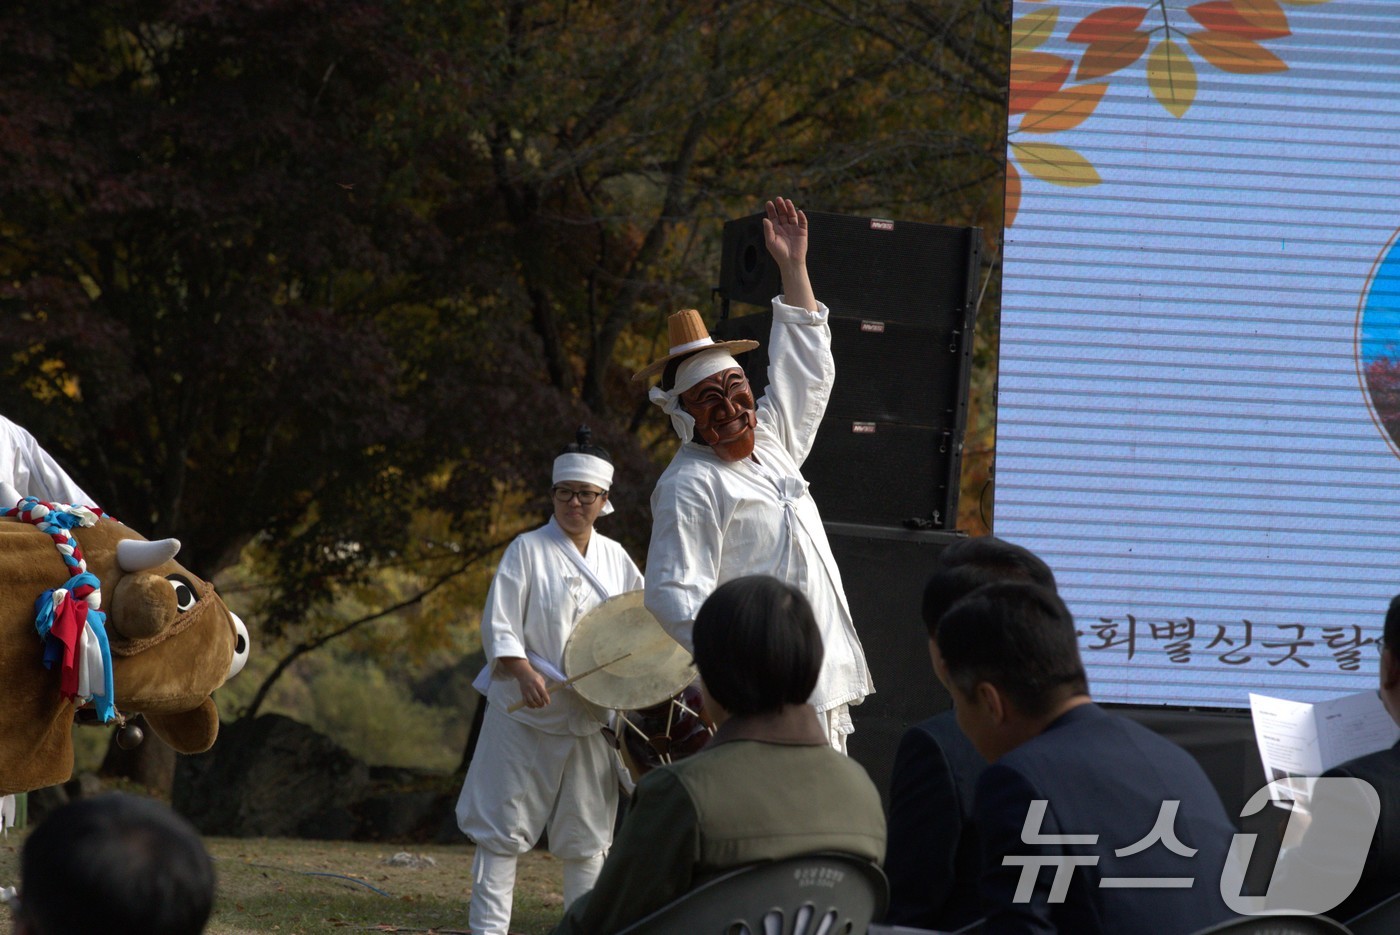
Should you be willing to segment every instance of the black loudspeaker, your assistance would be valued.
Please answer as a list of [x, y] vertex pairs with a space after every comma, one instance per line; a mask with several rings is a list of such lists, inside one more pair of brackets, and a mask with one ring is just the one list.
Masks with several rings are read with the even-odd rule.
[[[816, 295], [831, 308], [832, 347], [838, 373], [830, 404], [803, 471], [826, 521], [950, 530], [956, 523], [963, 436], [965, 432], [981, 230], [808, 212], [812, 238], [807, 260]], [[725, 316], [712, 331], [720, 339], [750, 338], [760, 342], [760, 348], [738, 358], [758, 395], [767, 384], [767, 344], [772, 312], [729, 317], [731, 301], [766, 307], [781, 290], [779, 273], [763, 245], [762, 214], [725, 224], [719, 293], [725, 302]]]
[[851, 710], [856, 730], [849, 743], [849, 754], [864, 766], [883, 795], [887, 797], [894, 758], [900, 738], [908, 727], [952, 706], [950, 698], [933, 673], [921, 611], [923, 589], [939, 552], [962, 535], [953, 532], [917, 531], [854, 524], [826, 523], [827, 533], [877, 691]]

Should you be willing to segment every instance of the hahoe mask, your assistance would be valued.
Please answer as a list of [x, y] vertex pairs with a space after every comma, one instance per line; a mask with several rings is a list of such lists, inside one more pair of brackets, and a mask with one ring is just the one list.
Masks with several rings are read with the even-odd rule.
[[730, 368], [706, 377], [681, 394], [680, 398], [686, 410], [695, 419], [695, 431], [700, 440], [711, 446], [722, 460], [733, 462], [749, 457], [754, 449], [754, 431], [756, 426], [755, 403], [749, 383], [741, 368]]

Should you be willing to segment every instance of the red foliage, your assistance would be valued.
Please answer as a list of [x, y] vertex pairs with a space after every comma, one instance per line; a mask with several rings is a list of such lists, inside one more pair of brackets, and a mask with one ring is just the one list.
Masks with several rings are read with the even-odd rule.
[[1383, 355], [1371, 361], [1364, 369], [1366, 386], [1369, 392], [1372, 406], [1387, 433], [1395, 444], [1400, 448], [1400, 361]]

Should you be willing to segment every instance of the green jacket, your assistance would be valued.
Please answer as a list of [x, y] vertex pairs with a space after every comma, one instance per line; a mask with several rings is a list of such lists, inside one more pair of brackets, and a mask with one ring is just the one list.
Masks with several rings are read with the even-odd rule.
[[593, 890], [572, 905], [553, 935], [610, 935], [720, 873], [745, 864], [821, 851], [845, 852], [879, 862], [885, 848], [885, 821], [879, 794], [862, 767], [829, 747], [811, 708], [803, 704], [773, 716], [729, 719], [701, 753], [646, 774], [638, 784], [629, 812]]

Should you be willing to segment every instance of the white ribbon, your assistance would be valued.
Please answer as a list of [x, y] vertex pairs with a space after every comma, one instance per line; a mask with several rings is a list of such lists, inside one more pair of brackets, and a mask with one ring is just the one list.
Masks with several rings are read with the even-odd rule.
[[662, 408], [663, 412], [669, 416], [674, 430], [683, 442], [688, 442], [692, 440], [695, 426], [695, 420], [683, 407], [678, 393], [665, 391], [658, 386], [653, 386], [649, 392], [649, 399]]

